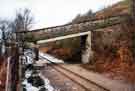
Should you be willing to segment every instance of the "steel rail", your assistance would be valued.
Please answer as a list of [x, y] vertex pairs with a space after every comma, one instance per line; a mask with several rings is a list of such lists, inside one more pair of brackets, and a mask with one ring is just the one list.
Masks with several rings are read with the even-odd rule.
[[83, 77], [83, 76], [78, 75], [78, 74], [71, 71], [62, 66], [61, 65], [51, 61], [51, 60], [48, 59], [42, 56], [39, 57], [41, 57], [51, 63], [49, 65], [59, 72], [64, 75], [70, 79], [84, 88], [87, 89], [87, 90], [88, 91], [88, 90], [89, 89], [84, 86], [81, 86], [83, 85], [73, 79], [72, 78], [61, 71], [59, 70], [55, 67], [52, 65], [55, 65], [60, 68], [68, 72], [69, 72], [74, 75], [86, 81], [87, 82], [88, 82], [95, 85], [96, 86], [106, 91], [110, 91], [110, 90], [92, 81], [88, 79]]

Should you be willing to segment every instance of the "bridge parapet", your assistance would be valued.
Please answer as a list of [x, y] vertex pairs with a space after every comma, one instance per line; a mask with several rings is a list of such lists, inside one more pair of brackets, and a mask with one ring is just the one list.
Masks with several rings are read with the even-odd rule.
[[80, 33], [82, 32], [93, 31], [97, 29], [106, 27], [122, 23], [127, 15], [123, 15], [123, 16], [110, 17], [110, 18], [100, 20], [90, 21], [80, 23], [74, 24], [70, 24], [59, 26], [47, 28], [37, 30], [21, 32], [19, 33], [25, 33], [26, 35], [26, 40], [28, 39], [30, 41], [27, 36], [28, 33], [28, 35], [32, 35], [34, 36], [36, 40], [40, 40], [53, 38], [56, 37], [63, 36], [71, 34]]

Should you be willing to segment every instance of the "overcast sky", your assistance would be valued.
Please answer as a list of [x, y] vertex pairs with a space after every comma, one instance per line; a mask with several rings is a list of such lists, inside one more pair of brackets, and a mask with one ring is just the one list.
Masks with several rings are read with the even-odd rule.
[[31, 11], [35, 19], [34, 25], [35, 24], [33, 28], [35, 29], [36, 28], [50, 27], [51, 26], [61, 25], [71, 21], [78, 13], [82, 14], [86, 12], [90, 9], [92, 9], [94, 12], [107, 6], [116, 3], [122, 0], [0, 0], [0, 17], [8, 19], [13, 19], [14, 16], [17, 9], [22, 8], [29, 8]]

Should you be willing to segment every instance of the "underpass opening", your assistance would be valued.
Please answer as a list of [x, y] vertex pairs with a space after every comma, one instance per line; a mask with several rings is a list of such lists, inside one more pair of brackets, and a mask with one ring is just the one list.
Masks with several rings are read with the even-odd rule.
[[44, 43], [40, 44], [39, 49], [41, 52], [49, 54], [59, 59], [61, 59], [65, 62], [64, 63], [74, 64], [78, 64], [83, 63], [82, 60], [82, 55], [86, 49], [86, 40], [88, 35], [82, 35], [84, 36], [79, 36], [71, 38], [70, 38], [59, 40], [52, 42]]

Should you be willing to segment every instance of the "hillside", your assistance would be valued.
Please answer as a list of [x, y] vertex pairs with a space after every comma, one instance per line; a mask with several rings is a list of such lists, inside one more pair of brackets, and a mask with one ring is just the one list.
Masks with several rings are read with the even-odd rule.
[[[92, 62], [91, 60], [91, 64], [87, 65], [83, 66], [91, 70], [91, 65], [94, 67], [92, 69], [103, 74], [112, 79], [124, 81], [123, 82], [135, 83], [135, 65], [134, 61], [135, 57], [134, 58], [135, 53], [134, 50], [135, 46], [134, 41], [135, 43], [135, 34], [134, 27], [135, 29], [134, 23], [132, 26], [131, 23], [132, 22], [129, 18], [126, 22], [124, 22], [121, 24], [105, 28], [99, 30], [103, 30], [100, 32], [94, 32], [93, 34], [92, 43], [92, 47], [94, 54], [94, 58]], [[118, 3], [114, 5], [97, 12], [95, 15], [96, 18], [99, 19], [108, 17], [113, 16], [115, 16], [123, 14], [129, 14], [130, 12], [128, 4], [128, 0], [123, 1]]]
[[94, 13], [90, 10], [86, 13], [81, 15], [82, 14], [78, 14], [72, 21], [72, 23], [78, 23], [87, 21], [92, 20], [102, 19], [114, 16], [123, 15], [127, 15], [131, 12], [128, 11], [130, 11], [129, 6], [129, 1], [127, 0], [123, 0], [125, 1], [122, 1], [114, 5], [110, 6], [109, 6]]
[[97, 12], [96, 11], [95, 17], [98, 19], [105, 18], [113, 16], [121, 15], [125, 14], [129, 14], [129, 5], [128, 0], [124, 0], [126, 1], [122, 1], [114, 5], [108, 7], [104, 9]]

